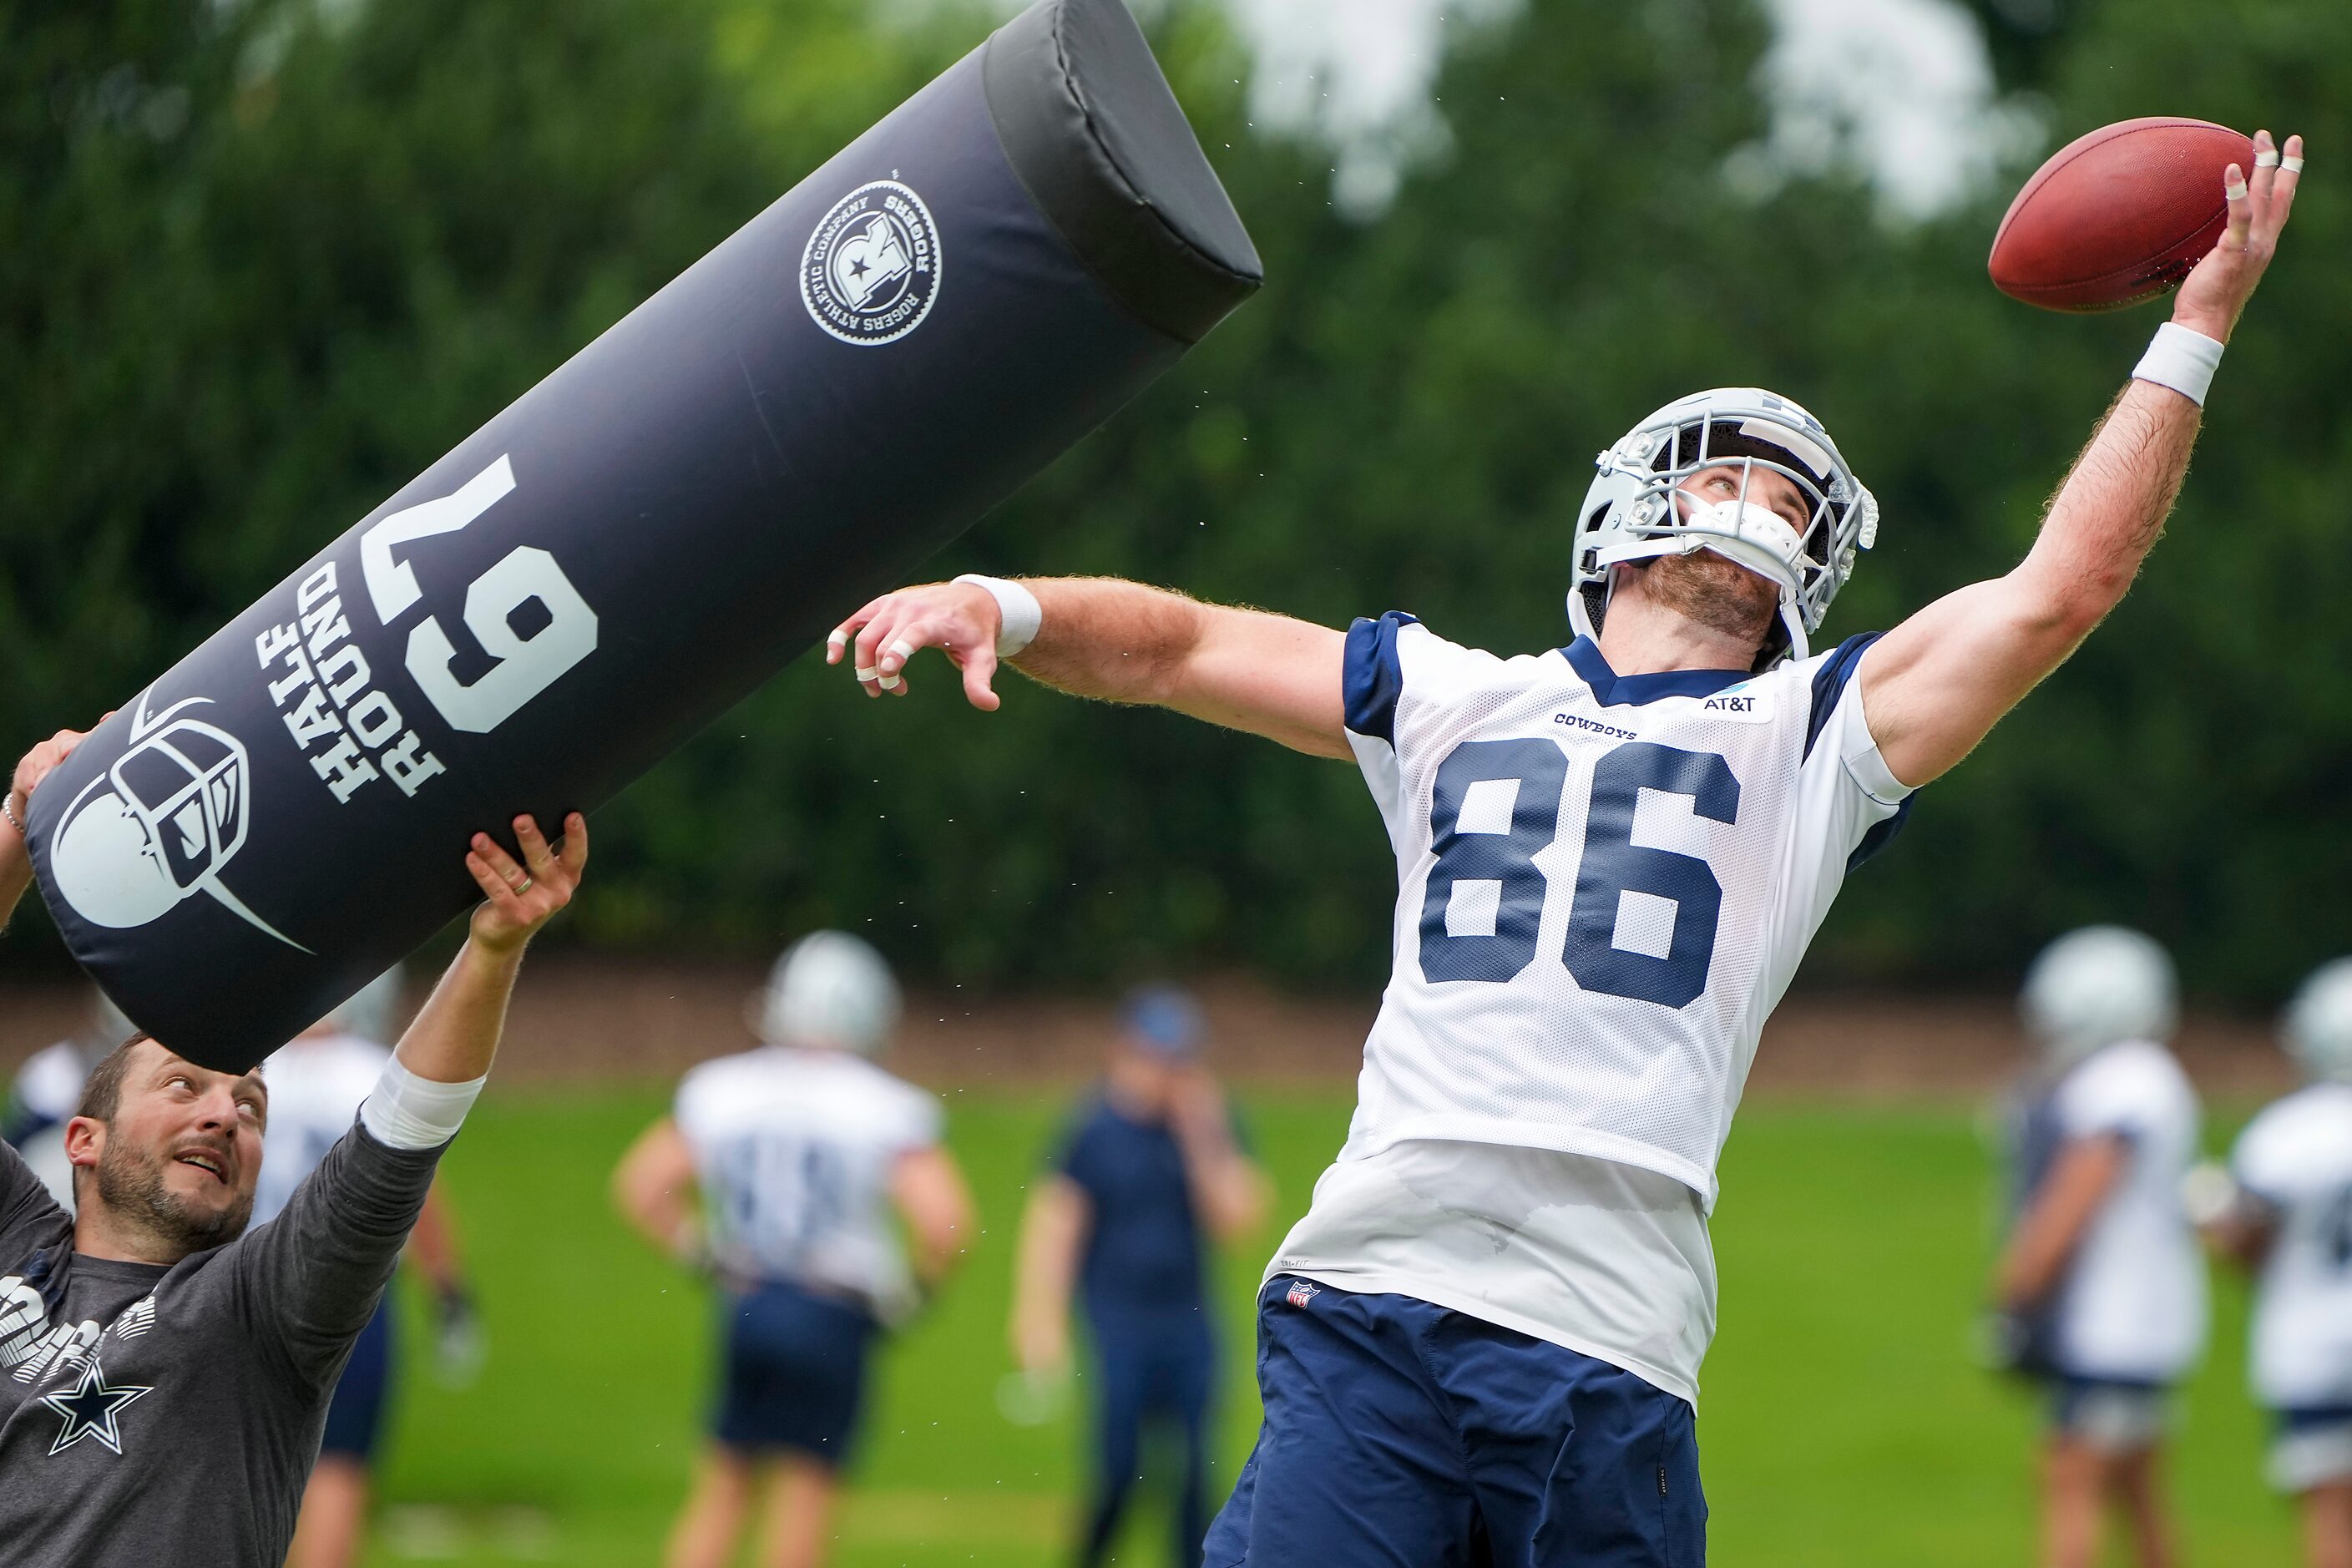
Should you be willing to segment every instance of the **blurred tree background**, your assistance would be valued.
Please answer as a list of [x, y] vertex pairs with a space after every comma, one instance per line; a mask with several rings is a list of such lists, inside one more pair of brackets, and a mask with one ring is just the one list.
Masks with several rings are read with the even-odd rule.
[[[991, 15], [908, 0], [97, 0], [0, 11], [0, 751], [114, 705], [983, 36]], [[1333, 622], [1402, 606], [1456, 640], [1517, 651], [1564, 641], [1565, 541], [1590, 458], [1645, 410], [1693, 386], [1763, 381], [1811, 405], [1885, 501], [1886, 528], [1824, 635], [1870, 628], [2009, 562], [2159, 314], [2066, 320], [2002, 300], [1982, 275], [1992, 226], [2040, 149], [1958, 209], [1918, 226], [1886, 219], [1858, 173], [1756, 179], [1767, 18], [1741, 0], [1531, 0], [1514, 20], [1459, 32], [1434, 91], [1447, 134], [1370, 220], [1334, 206], [1328, 150], [1250, 123], [1248, 52], [1206, 0], [1172, 0], [1155, 13], [1154, 43], [1266, 259], [1268, 287], [1174, 374], [942, 557], [938, 570], [1127, 574]], [[2352, 868], [2352, 674], [2344, 657], [2352, 563], [2338, 520], [2352, 487], [2352, 289], [2337, 160], [2352, 141], [2352, 6], [2232, 0], [1974, 0], [2005, 87], [2036, 95], [2053, 145], [2107, 121], [2161, 111], [2305, 132], [2316, 159], [2284, 254], [2230, 353], [2172, 537], [2109, 626], [1962, 770], [1925, 794], [1906, 842], [1857, 879], [1815, 950], [1814, 978], [1968, 984], [2002, 975], [2066, 924], [2123, 918], [2175, 942], [2192, 990], [2261, 1003], [2345, 942], [2341, 884]], [[763, 952], [815, 921], [863, 929], [921, 975], [970, 985], [1093, 984], [1151, 970], [1236, 966], [1299, 986], [1376, 984], [1386, 972], [1393, 861], [1353, 772], [1159, 714], [1085, 708], [1008, 679], [1003, 713], [970, 712], [940, 668], [921, 667], [904, 703], [868, 704], [841, 673], [803, 659], [600, 815], [597, 874], [569, 940], [680, 954]], [[56, 947], [31, 915], [9, 942], [27, 959]]]

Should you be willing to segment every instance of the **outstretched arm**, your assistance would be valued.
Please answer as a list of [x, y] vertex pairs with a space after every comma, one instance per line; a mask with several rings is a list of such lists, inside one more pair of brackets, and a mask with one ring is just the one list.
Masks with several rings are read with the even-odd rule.
[[[1868, 650], [1861, 668], [1865, 718], [1889, 770], [1906, 784], [1924, 784], [1961, 761], [2007, 711], [2065, 659], [2122, 597], [2160, 532], [2185, 475], [2202, 411], [2196, 401], [2167, 386], [2136, 379], [2118, 395], [2052, 502], [2035, 543], [2024, 560], [2004, 577], [1963, 588], [1913, 616]], [[2225, 342], [2268, 263], [2290, 210], [2298, 175], [2281, 168], [2268, 132], [2261, 132], [2252, 182], [2233, 164], [2227, 174], [2229, 222], [2221, 241], [2192, 272], [2177, 295], [2173, 321], [2216, 342]], [[2290, 137], [2285, 156], [2300, 160], [2301, 138]]]
[[551, 847], [531, 816], [518, 816], [513, 825], [525, 863], [519, 866], [488, 834], [476, 833], [466, 858], [467, 868], [486, 897], [472, 916], [467, 942], [395, 1048], [400, 1064], [419, 1078], [441, 1083], [467, 1083], [487, 1076], [502, 1034], [508, 1002], [528, 943], [540, 929], [567, 904], [580, 881], [589, 849], [584, 817], [574, 812], [566, 818], [560, 853]]
[[[1031, 679], [1071, 694], [1111, 701], [1165, 707], [1207, 721], [1262, 735], [1311, 754], [1348, 759], [1341, 684], [1345, 636], [1338, 630], [1265, 612], [1205, 604], [1174, 593], [1115, 579], [1024, 579], [1043, 611], [1037, 635], [1010, 662]], [[992, 689], [1003, 614], [991, 593], [967, 582], [905, 588], [872, 601], [835, 629], [828, 647], [829, 664], [847, 658], [869, 695], [906, 692], [906, 665], [921, 648], [938, 647], [961, 669], [967, 697], [976, 708], [993, 711], [1000, 700]]]

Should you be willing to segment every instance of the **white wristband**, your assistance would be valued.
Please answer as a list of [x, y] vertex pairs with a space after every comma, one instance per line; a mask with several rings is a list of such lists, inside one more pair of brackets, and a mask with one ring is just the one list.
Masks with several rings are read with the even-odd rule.
[[455, 1136], [488, 1078], [452, 1084], [424, 1079], [404, 1067], [395, 1056], [386, 1066], [376, 1086], [361, 1106], [360, 1121], [378, 1142], [395, 1149], [420, 1150], [438, 1147]]
[[2133, 372], [2133, 379], [2147, 381], [2173, 389], [2202, 406], [2223, 353], [2224, 344], [2192, 330], [2169, 321], [2160, 325], [2147, 353]]
[[952, 581], [980, 586], [995, 600], [1001, 611], [1001, 626], [994, 649], [1000, 658], [1011, 658], [1022, 653], [1032, 642], [1042, 626], [1042, 607], [1033, 593], [1017, 582], [968, 573]]

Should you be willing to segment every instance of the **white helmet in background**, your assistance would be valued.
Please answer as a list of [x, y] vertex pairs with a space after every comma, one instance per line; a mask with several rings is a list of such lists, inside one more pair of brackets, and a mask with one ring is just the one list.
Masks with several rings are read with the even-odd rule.
[[[1768, 668], [1784, 656], [1810, 657], [1810, 638], [1854, 566], [1857, 552], [1875, 542], [1879, 514], [1876, 500], [1853, 474], [1818, 419], [1795, 403], [1761, 388], [1720, 388], [1686, 396], [1656, 410], [1596, 459], [1597, 473], [1579, 510], [1567, 609], [1579, 636], [1596, 637], [1603, 622], [1616, 563], [1708, 550], [1779, 586], [1780, 620], [1759, 651], [1756, 669]], [[1758, 469], [1778, 472], [1794, 483], [1810, 509], [1802, 531], [1748, 494]], [[1724, 464], [1742, 469], [1741, 494], [1729, 500], [1706, 504], [1678, 489], [1684, 480], [1706, 468]]]
[[769, 1044], [838, 1048], [872, 1058], [883, 1051], [897, 1024], [901, 995], [887, 963], [874, 948], [858, 937], [838, 931], [818, 931], [802, 938], [778, 958], [756, 1003], [755, 1032]]
[[2177, 983], [2171, 960], [2160, 944], [2146, 934], [2121, 926], [2105, 925], [2076, 930], [2050, 943], [2028, 969], [2021, 1000], [2024, 1021], [2053, 1066], [2069, 1066], [2110, 1045], [2127, 1040], [2165, 1041], [2179, 1021]]
[[2305, 980], [2289, 1005], [2281, 1021], [2285, 1050], [2308, 1079], [2352, 1084], [2352, 958], [2338, 958], [2320, 967]]
[[330, 1012], [322, 1022], [333, 1030], [382, 1045], [394, 1044], [399, 1028], [404, 983], [403, 966], [395, 963]]

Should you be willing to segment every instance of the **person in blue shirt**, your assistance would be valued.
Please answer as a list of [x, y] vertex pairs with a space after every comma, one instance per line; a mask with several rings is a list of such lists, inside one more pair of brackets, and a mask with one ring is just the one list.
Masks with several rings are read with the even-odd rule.
[[1173, 1423], [1181, 1432], [1183, 1471], [1176, 1509], [1176, 1563], [1197, 1563], [1207, 1522], [1208, 1417], [1215, 1378], [1215, 1346], [1207, 1299], [1208, 1242], [1252, 1234], [1264, 1217], [1267, 1184], [1239, 1146], [1221, 1088], [1198, 1059], [1205, 1028], [1198, 1005], [1181, 990], [1162, 986], [1139, 991], [1128, 999], [1102, 1083], [1074, 1116], [1050, 1174], [1033, 1194], [1023, 1224], [1011, 1331], [1015, 1360], [1032, 1379], [1059, 1378], [1070, 1367], [1070, 1310], [1074, 1293], [1084, 1311], [1096, 1356], [1094, 1487], [1077, 1560], [1089, 1567], [1105, 1559], [1140, 1467], [1146, 1425]]

